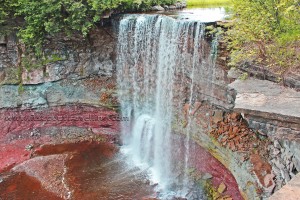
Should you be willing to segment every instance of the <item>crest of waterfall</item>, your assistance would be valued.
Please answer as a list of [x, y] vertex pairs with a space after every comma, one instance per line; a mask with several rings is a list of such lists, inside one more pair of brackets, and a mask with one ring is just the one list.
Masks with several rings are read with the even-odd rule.
[[[204, 58], [204, 33], [205, 25], [199, 22], [183, 20], [176, 20], [170, 17], [155, 15], [128, 15], [121, 20], [119, 24], [117, 67], [119, 99], [123, 115], [131, 119], [130, 127], [124, 125], [123, 130], [123, 139], [125, 146], [131, 155], [135, 163], [150, 170], [154, 182], [159, 184], [160, 188], [169, 189], [175, 184], [180, 185], [184, 185], [188, 183], [188, 178], [186, 174], [182, 179], [175, 172], [174, 166], [179, 163], [174, 159], [174, 146], [172, 137], [172, 127], [178, 112], [182, 112], [182, 108], [186, 102], [191, 105], [194, 101], [194, 92], [196, 89], [194, 82], [199, 76], [209, 78], [206, 74], [210, 72], [204, 71], [207, 64]], [[180, 161], [185, 170], [188, 168], [189, 148], [189, 125], [186, 130], [187, 140], [184, 145], [184, 157]]]

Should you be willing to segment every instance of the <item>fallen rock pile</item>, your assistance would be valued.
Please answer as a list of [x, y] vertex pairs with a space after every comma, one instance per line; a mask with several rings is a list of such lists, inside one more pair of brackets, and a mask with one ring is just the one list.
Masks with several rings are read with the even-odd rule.
[[252, 130], [248, 128], [246, 123], [243, 119], [240, 114], [236, 113], [229, 113], [224, 116], [222, 114], [222, 118], [220, 118], [220, 114], [216, 111], [211, 120], [212, 128], [211, 135], [217, 140], [218, 140], [223, 147], [227, 147], [233, 151], [244, 152], [248, 152], [254, 150], [259, 150], [259, 149], [264, 141], [260, 139], [258, 134], [257, 134]]
[[241, 153], [242, 157], [241, 162], [245, 162], [249, 160], [252, 165], [252, 169], [251, 169], [256, 176], [259, 184], [262, 191], [257, 191], [262, 193], [269, 194], [273, 193], [276, 184], [275, 184], [274, 180], [275, 176], [272, 171], [272, 167], [269, 162], [270, 162], [269, 150], [268, 146], [272, 144], [267, 137], [261, 135], [248, 127], [246, 121], [242, 118], [241, 114], [235, 113], [227, 113], [224, 115], [223, 111], [220, 115], [219, 111], [216, 111], [211, 119], [211, 124], [212, 130], [210, 133], [222, 146], [236, 152]]

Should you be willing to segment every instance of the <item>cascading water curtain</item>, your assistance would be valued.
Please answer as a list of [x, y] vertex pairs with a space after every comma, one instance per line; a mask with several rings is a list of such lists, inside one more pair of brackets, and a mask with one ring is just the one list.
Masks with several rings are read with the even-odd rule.
[[[195, 70], [201, 68], [204, 62], [202, 50], [203, 49], [204, 25], [199, 22], [179, 20], [164, 16], [152, 15], [130, 15], [123, 18], [120, 22], [119, 26], [117, 64], [119, 100], [121, 104], [122, 115], [131, 117], [131, 126], [123, 126], [123, 135], [124, 145], [136, 164], [147, 169], [149, 169], [153, 182], [158, 183], [161, 188], [169, 190], [174, 184], [181, 185], [188, 184], [187, 177], [180, 180], [174, 173], [173, 167], [175, 162], [172, 149], [172, 129], [175, 113], [181, 112], [180, 108], [186, 100], [191, 103], [193, 99], [193, 84]], [[184, 167], [188, 168], [188, 149], [181, 149], [186, 152], [182, 162]], [[188, 93], [184, 88], [187, 84], [183, 77], [188, 76], [190, 85]], [[184, 146], [189, 149], [188, 140]], [[189, 140], [189, 132], [187, 136]]]

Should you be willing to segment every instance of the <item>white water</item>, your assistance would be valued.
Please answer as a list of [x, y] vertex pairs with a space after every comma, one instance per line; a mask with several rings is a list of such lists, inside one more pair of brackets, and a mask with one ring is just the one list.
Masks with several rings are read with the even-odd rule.
[[[123, 139], [125, 146], [126, 152], [131, 155], [136, 165], [149, 169], [153, 183], [158, 183], [160, 188], [164, 190], [171, 190], [174, 185], [180, 186], [182, 191], [177, 190], [177, 194], [181, 194], [186, 192], [189, 181], [186, 173], [181, 179], [176, 175], [174, 167], [179, 161], [174, 159], [172, 147], [173, 145], [171, 135], [172, 123], [176, 117], [174, 116], [179, 112], [186, 102], [193, 104], [194, 83], [196, 68], [201, 69], [203, 64], [205, 64], [203, 51], [204, 25], [199, 22], [191, 21], [177, 21], [170, 17], [154, 15], [129, 15], [120, 21], [119, 29], [117, 66], [119, 93], [119, 100], [121, 104], [122, 112], [123, 116], [131, 116], [131, 127], [123, 126]], [[188, 123], [186, 130], [186, 141], [184, 145], [185, 149], [179, 149], [185, 153], [182, 161], [182, 172], [187, 171], [189, 164], [189, 150], [190, 128]], [[184, 76], [189, 76], [189, 88], [186, 92], [185, 85]]]

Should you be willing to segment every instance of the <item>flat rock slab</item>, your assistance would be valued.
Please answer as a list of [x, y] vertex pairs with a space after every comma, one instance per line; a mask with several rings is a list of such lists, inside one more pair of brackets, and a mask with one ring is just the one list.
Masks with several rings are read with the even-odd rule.
[[295, 200], [300, 199], [300, 173], [299, 173], [286, 185], [272, 195], [269, 199], [270, 200]]
[[30, 176], [34, 177], [41, 182], [42, 186], [59, 197], [67, 199], [71, 192], [68, 186], [64, 181], [65, 177], [64, 176], [67, 170], [65, 165], [65, 161], [67, 157], [67, 154], [59, 154], [57, 155], [53, 155], [37, 157], [24, 162], [21, 164], [14, 167], [12, 171], [19, 172], [24, 172]]
[[269, 81], [263, 80], [251, 79], [246, 80], [236, 80], [228, 86], [232, 88], [237, 92], [234, 110], [237, 112], [248, 114], [260, 117], [282, 121], [286, 121], [291, 122], [298, 124], [300, 123], [300, 93], [292, 89], [283, 87], [278, 84]]

